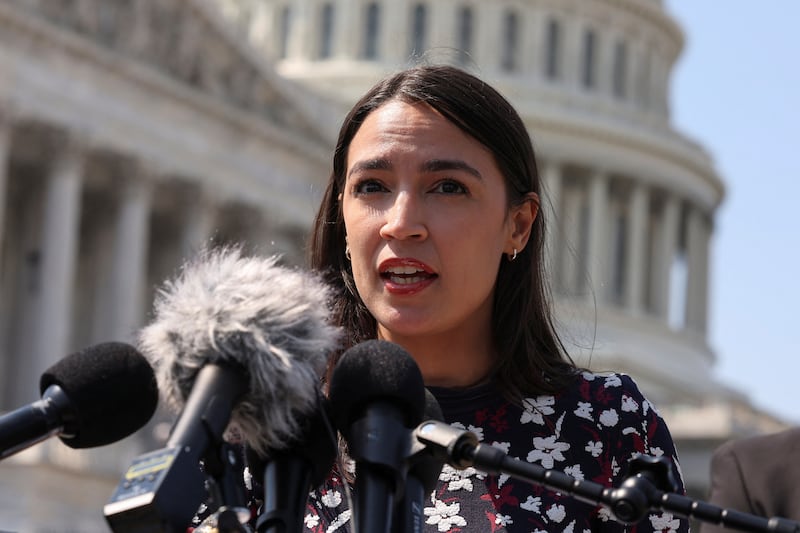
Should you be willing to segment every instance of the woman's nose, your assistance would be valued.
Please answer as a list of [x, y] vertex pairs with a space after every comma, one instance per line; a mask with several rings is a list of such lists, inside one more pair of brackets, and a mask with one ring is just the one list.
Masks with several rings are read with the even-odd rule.
[[427, 229], [423, 207], [418, 199], [414, 198], [412, 194], [405, 192], [401, 192], [395, 198], [393, 203], [386, 213], [386, 218], [380, 232], [382, 238], [387, 239], [424, 239], [427, 235]]

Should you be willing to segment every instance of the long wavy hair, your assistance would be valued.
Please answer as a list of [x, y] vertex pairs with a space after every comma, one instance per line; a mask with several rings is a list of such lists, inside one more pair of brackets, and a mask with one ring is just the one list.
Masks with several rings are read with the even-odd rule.
[[[345, 255], [345, 230], [340, 195], [344, 188], [348, 149], [353, 138], [368, 115], [387, 102], [397, 100], [412, 104], [424, 102], [492, 152], [505, 181], [509, 208], [524, 202], [529, 193], [541, 194], [541, 186], [532, 142], [523, 122], [511, 104], [491, 86], [473, 75], [452, 66], [426, 65], [407, 69], [380, 81], [359, 100], [346, 117], [340, 130], [333, 158], [333, 169], [311, 232], [308, 252], [310, 266], [321, 273], [334, 290], [332, 315], [334, 322], [347, 332], [342, 351], [362, 341], [377, 337], [377, 324], [359, 296], [349, 262]], [[494, 369], [495, 379], [508, 398], [517, 401], [528, 395], [556, 392], [573, 378], [578, 369], [568, 355], [555, 330], [543, 256], [545, 229], [545, 213], [540, 209], [535, 219], [528, 244], [513, 261], [503, 260], [497, 276], [492, 315], [492, 339], [499, 356]], [[338, 360], [339, 352], [331, 359], [330, 370]]]

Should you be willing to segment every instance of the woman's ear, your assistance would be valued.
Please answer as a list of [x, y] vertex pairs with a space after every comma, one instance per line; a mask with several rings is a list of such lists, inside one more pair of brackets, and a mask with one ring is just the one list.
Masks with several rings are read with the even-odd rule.
[[539, 198], [536, 193], [530, 192], [523, 198], [522, 202], [512, 207], [509, 213], [509, 231], [505, 253], [512, 255], [521, 252], [528, 242], [531, 232], [533, 224], [538, 214], [539, 208]]

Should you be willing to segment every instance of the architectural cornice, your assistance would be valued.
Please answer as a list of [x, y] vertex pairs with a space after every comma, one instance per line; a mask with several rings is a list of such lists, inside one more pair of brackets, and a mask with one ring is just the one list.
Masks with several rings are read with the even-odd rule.
[[[107, 150], [126, 153], [159, 167], [162, 176], [189, 176], [213, 190], [216, 195], [238, 201], [254, 202], [292, 224], [305, 227], [311, 219], [314, 201], [312, 192], [327, 175], [331, 143], [296, 123], [285, 124], [231, 105], [225, 99], [190, 87], [143, 62], [131, 59], [15, 6], [0, 1], [0, 72], [6, 73], [8, 82], [0, 85], [0, 100], [14, 101], [16, 131], [28, 124], [43, 123], [84, 140], [89, 151]], [[291, 102], [281, 101], [289, 113], [295, 106]], [[18, 158], [23, 148], [16, 147], [15, 153]]]
[[[528, 118], [535, 142], [537, 135], [552, 133], [567, 136], [574, 140], [585, 139], [615, 146], [652, 157], [659, 160], [670, 163], [682, 168], [695, 177], [713, 193], [714, 198], [712, 204], [706, 206], [710, 211], [721, 202], [725, 192], [724, 184], [713, 168], [709, 156], [703, 149], [672, 130], [665, 128], [653, 135], [643, 134], [643, 127], [639, 127], [627, 129], [604, 122], [595, 126], [588, 123], [540, 116], [533, 116]], [[576, 164], [580, 162], [581, 152], [572, 150], [568, 159]], [[588, 158], [585, 162], [588, 166], [595, 166], [597, 162]], [[614, 171], [613, 166], [607, 170]]]
[[[224, 121], [238, 120], [262, 125], [275, 124], [281, 138], [294, 137], [296, 142], [307, 145], [310, 139], [326, 145], [329, 139], [306, 114], [302, 107], [284, 97], [291, 89], [279, 86], [283, 81], [276, 75], [272, 75], [263, 61], [250, 56], [240, 43], [230, 35], [225, 22], [215, 18], [213, 7], [203, 0], [109, 3], [99, 0], [88, 0], [95, 8], [69, 11], [55, 3], [27, 4], [23, 6], [0, 2], [0, 18], [6, 28], [13, 27], [19, 31], [16, 38], [29, 35], [29, 46], [37, 46], [40, 41], [52, 43], [53, 47], [101, 65], [110, 72], [115, 72], [149, 88], [169, 93], [215, 114]], [[157, 5], [160, 13], [168, 18], [161, 25], [173, 31], [172, 35], [157, 39], [137, 36], [137, 32], [148, 32], [147, 21], [133, 13], [137, 7], [145, 4]], [[103, 29], [97, 19], [102, 15], [112, 25]], [[112, 39], [108, 34], [119, 35]], [[7, 34], [5, 39], [15, 38]]]
[[644, 19], [647, 22], [664, 31], [666, 35], [670, 37], [675, 46], [673, 50], [670, 50], [672, 62], [677, 58], [681, 51], [685, 42], [685, 38], [684, 33], [675, 21], [667, 14], [662, 6], [656, 4], [651, 0], [595, 0], [602, 3], [625, 10], [634, 15]]
[[613, 10], [621, 11], [642, 21], [641, 28], [646, 28], [649, 35], [653, 35], [653, 30], [660, 30], [667, 39], [662, 43], [669, 46], [666, 50], [670, 61], [674, 62], [682, 50], [685, 40], [684, 33], [675, 21], [667, 14], [662, 6], [655, 3], [651, 0], [539, 0], [535, 2], [529, 2], [528, 5], [544, 5], [553, 10], [579, 11], [583, 13], [591, 12], [591, 4], [593, 3], [599, 6], [602, 12]]

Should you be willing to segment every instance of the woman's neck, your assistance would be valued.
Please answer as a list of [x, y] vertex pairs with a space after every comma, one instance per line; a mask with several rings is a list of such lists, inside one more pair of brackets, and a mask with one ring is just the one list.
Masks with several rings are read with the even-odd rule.
[[454, 388], [466, 388], [478, 384], [487, 379], [496, 360], [496, 354], [487, 335], [440, 335], [428, 337], [401, 337], [382, 330], [378, 337], [399, 344], [413, 357], [420, 369], [426, 386]]

